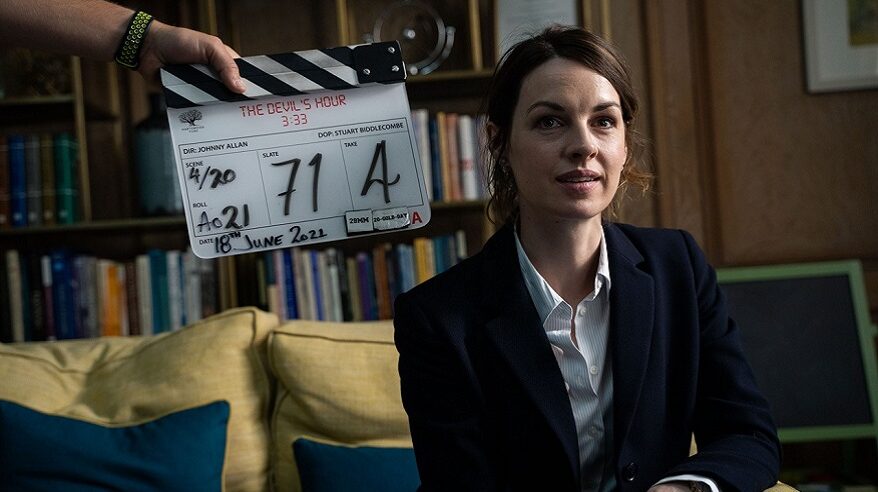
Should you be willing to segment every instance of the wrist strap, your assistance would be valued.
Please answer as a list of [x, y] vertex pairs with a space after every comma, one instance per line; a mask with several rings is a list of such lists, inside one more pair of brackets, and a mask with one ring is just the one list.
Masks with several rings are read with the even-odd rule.
[[137, 11], [132, 17], [122, 38], [115, 54], [115, 61], [119, 64], [130, 69], [135, 69], [139, 66], [140, 60], [139, 56], [146, 34], [149, 25], [153, 19], [151, 15], [142, 11]]

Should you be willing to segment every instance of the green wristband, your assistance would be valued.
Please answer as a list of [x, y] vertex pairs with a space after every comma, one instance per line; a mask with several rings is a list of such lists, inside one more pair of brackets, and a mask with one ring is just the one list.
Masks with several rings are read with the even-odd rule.
[[142, 11], [137, 11], [132, 17], [124, 34], [115, 55], [115, 61], [119, 64], [130, 69], [135, 69], [139, 66], [140, 60], [139, 56], [149, 25], [153, 19], [151, 15]]

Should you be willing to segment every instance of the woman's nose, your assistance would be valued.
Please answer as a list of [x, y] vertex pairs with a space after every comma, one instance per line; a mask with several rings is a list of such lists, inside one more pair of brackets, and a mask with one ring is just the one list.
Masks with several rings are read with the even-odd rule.
[[570, 127], [570, 138], [566, 150], [566, 154], [571, 160], [576, 161], [593, 159], [597, 156], [598, 150], [596, 141], [589, 128], [585, 123], [581, 125], [574, 125]]

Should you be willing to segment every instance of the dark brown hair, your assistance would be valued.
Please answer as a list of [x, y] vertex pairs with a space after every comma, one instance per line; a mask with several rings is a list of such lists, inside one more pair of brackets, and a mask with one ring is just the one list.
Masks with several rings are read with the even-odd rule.
[[645, 146], [644, 139], [632, 128], [638, 108], [638, 100], [633, 88], [625, 61], [612, 45], [597, 35], [578, 27], [552, 26], [527, 39], [519, 42], [506, 52], [496, 67], [484, 104], [488, 122], [496, 126], [496, 131], [486, 139], [486, 171], [490, 192], [488, 215], [492, 222], [499, 225], [515, 218], [518, 212], [518, 193], [514, 178], [503, 157], [508, 149], [513, 116], [523, 81], [534, 69], [554, 58], [565, 58], [582, 64], [608, 80], [619, 95], [626, 132], [627, 158], [622, 170], [619, 188], [606, 214], [614, 217], [629, 185], [636, 185], [646, 192], [649, 188], [652, 177], [651, 173], [641, 169], [640, 157]]

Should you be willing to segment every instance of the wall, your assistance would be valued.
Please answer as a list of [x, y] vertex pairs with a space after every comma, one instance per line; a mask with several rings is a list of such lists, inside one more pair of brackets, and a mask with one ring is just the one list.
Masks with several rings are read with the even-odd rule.
[[809, 94], [806, 89], [800, 0], [712, 2], [668, 0], [660, 2], [641, 1], [645, 36], [655, 156], [659, 193], [656, 198], [660, 226], [688, 228], [706, 249], [711, 260], [720, 267], [855, 258], [863, 261], [873, 316], [878, 310], [878, 90]]

